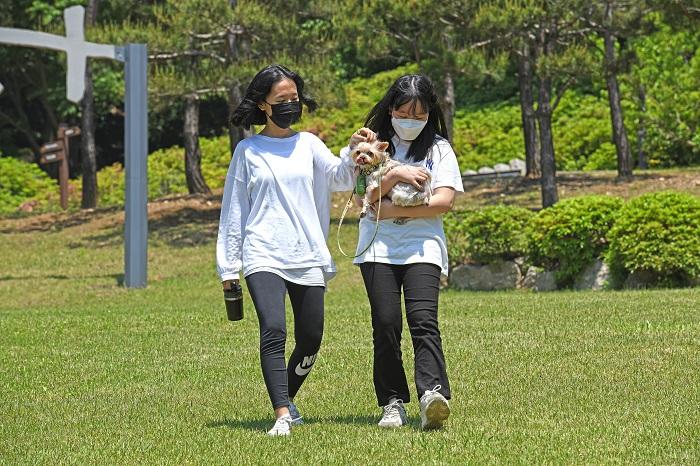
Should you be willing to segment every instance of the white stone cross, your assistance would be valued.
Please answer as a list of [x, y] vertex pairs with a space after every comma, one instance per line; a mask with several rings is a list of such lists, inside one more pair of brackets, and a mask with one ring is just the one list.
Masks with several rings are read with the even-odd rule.
[[[41, 32], [20, 29], [0, 27], [0, 43], [10, 44], [63, 51], [67, 53], [67, 70], [66, 79], [67, 99], [77, 103], [82, 99], [84, 93], [86, 61], [87, 57], [97, 57], [114, 59], [123, 61], [123, 57], [118, 53], [118, 46], [98, 44], [85, 41], [84, 32], [84, 6], [74, 6], [64, 10], [65, 29], [66, 33], [65, 37]], [[3, 88], [0, 82], [0, 93]]]

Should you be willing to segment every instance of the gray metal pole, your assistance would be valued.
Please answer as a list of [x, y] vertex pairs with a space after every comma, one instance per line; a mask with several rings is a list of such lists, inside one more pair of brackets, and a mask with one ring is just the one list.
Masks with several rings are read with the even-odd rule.
[[145, 44], [126, 44], [125, 49], [125, 78], [126, 84], [125, 107], [126, 116], [125, 125], [125, 182], [126, 186], [125, 213], [125, 272], [124, 283], [127, 288], [141, 288], [147, 285], [147, 242], [148, 238], [147, 227], [147, 143], [148, 139], [147, 130], [147, 48]]

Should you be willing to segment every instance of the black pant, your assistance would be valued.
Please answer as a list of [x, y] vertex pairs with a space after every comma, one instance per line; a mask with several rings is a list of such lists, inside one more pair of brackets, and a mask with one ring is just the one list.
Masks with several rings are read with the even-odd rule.
[[[276, 274], [268, 272], [258, 272], [245, 277], [258, 316], [260, 329], [260, 354], [263, 377], [274, 409], [287, 406], [297, 393], [315, 361], [322, 340], [324, 317], [324, 287], [299, 285], [285, 280]], [[289, 293], [294, 316], [294, 332], [296, 343], [288, 364], [285, 365], [286, 324], [285, 313], [285, 292]]]
[[449, 400], [450, 392], [438, 323], [438, 303], [440, 268], [433, 264], [422, 263], [398, 265], [368, 262], [360, 265], [370, 303], [373, 329], [374, 357], [373, 377], [378, 404], [382, 406], [389, 404], [392, 399], [401, 399], [404, 403], [411, 400], [402, 361], [401, 344], [402, 323], [401, 290], [403, 288], [407, 320], [413, 342], [415, 362], [415, 382], [419, 398], [426, 390], [431, 390], [437, 385], [441, 385], [440, 393]]

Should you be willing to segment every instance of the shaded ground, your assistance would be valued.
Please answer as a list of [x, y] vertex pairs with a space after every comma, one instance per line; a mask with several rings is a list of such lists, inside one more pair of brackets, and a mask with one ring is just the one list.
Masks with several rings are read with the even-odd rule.
[[[221, 189], [210, 196], [187, 195], [161, 199], [148, 203], [149, 233], [152, 240], [162, 241], [172, 246], [181, 247], [199, 244], [215, 239], [219, 216]], [[76, 241], [69, 244], [73, 247], [88, 246], [98, 247], [122, 241], [124, 212], [122, 207], [107, 207], [86, 211], [33, 214], [12, 218], [0, 219], [0, 233], [43, 232], [70, 230], [75, 234]], [[557, 175], [559, 199], [589, 194], [617, 195], [627, 199], [649, 192], [673, 189], [690, 193], [700, 196], [700, 169], [650, 171], [637, 174], [631, 182], [617, 182], [615, 172], [562, 172]], [[522, 178], [501, 179], [465, 182], [465, 194], [457, 199], [457, 208], [463, 208], [503, 203], [538, 209], [541, 204], [539, 181]], [[332, 223], [337, 223], [349, 193], [336, 193], [333, 199]], [[346, 218], [351, 222], [357, 218], [358, 209], [353, 207]]]
[[[562, 172], [557, 175], [558, 194], [561, 199], [590, 194], [615, 195], [627, 199], [649, 192], [665, 190], [677, 190], [700, 195], [700, 168], [682, 170], [666, 170], [638, 172], [630, 182], [621, 182], [616, 179], [616, 171], [584, 172]], [[512, 204], [535, 209], [540, 208], [541, 200], [539, 180], [531, 180], [524, 178], [505, 178], [493, 180], [483, 180], [465, 183], [465, 194], [457, 204], [461, 206], [481, 206], [499, 203]]]

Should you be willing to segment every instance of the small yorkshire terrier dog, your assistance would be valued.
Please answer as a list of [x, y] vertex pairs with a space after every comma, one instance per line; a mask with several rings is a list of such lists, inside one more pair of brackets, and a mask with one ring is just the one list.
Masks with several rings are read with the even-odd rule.
[[[370, 205], [368, 195], [369, 190], [378, 187], [380, 179], [390, 170], [403, 164], [390, 158], [386, 151], [389, 146], [389, 142], [372, 141], [374, 142], [360, 142], [351, 153], [352, 159], [360, 169], [360, 176], [365, 175], [367, 190], [363, 197], [363, 204], [360, 216], [364, 218]], [[431, 196], [430, 177], [425, 182], [423, 191], [410, 184], [403, 182], [398, 182], [392, 189], [385, 193], [381, 193], [383, 197], [388, 197], [394, 205], [407, 207], [428, 204]]]

